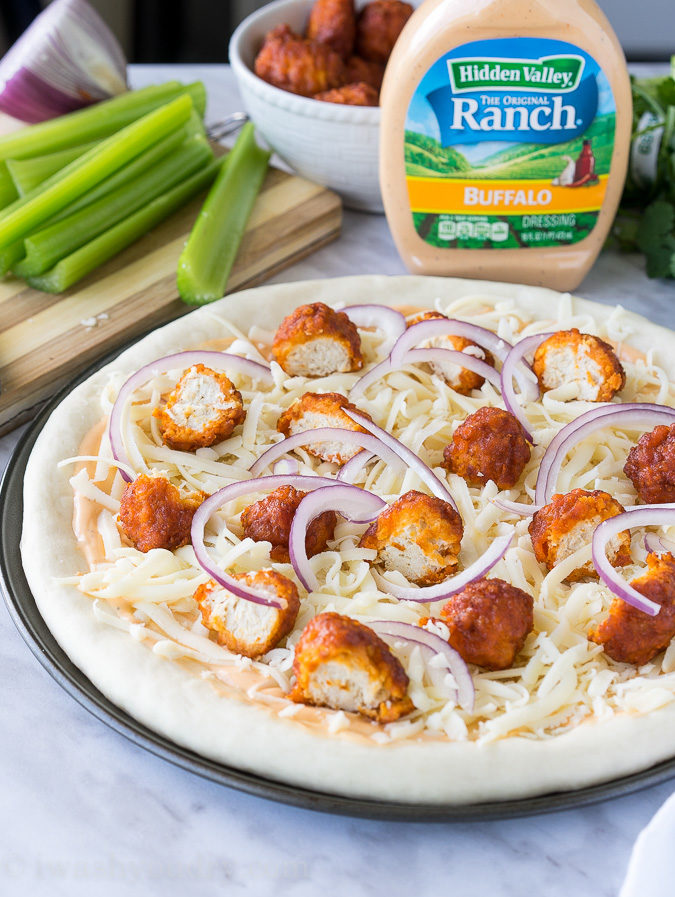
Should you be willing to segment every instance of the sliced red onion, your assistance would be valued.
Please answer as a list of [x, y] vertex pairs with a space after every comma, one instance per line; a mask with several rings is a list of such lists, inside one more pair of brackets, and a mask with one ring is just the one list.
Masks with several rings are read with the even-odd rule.
[[535, 504], [521, 503], [502, 498], [498, 496], [491, 500], [493, 504], [508, 513], [511, 513], [522, 517], [531, 516], [538, 511], [542, 507]]
[[[427, 666], [429, 674], [438, 690], [447, 694], [448, 698], [456, 700], [460, 707], [468, 711], [473, 710], [475, 695], [474, 684], [469, 670], [461, 655], [440, 636], [416, 625], [395, 621], [374, 621], [366, 624], [381, 637], [395, 639], [402, 639], [425, 648], [435, 656], [440, 654], [447, 663], [447, 670], [454, 679], [457, 687], [449, 687], [445, 681], [447, 675], [439, 668]], [[440, 679], [436, 675], [439, 671], [442, 675]]]
[[376, 570], [372, 569], [372, 574], [380, 590], [400, 600], [428, 603], [444, 599], [456, 593], [472, 582], [485, 576], [489, 571], [505, 554], [512, 542], [514, 529], [509, 534], [495, 538], [486, 552], [472, 564], [461, 572], [436, 585], [424, 587], [402, 587], [393, 583]]
[[371, 304], [346, 306], [342, 310], [358, 328], [371, 328], [384, 332], [385, 338], [380, 348], [381, 354], [388, 355], [395, 342], [406, 329], [405, 317], [398, 311], [388, 306]]
[[291, 563], [298, 577], [309, 593], [319, 588], [319, 582], [311, 567], [306, 551], [306, 538], [308, 527], [317, 516], [329, 510], [334, 511], [354, 523], [370, 523], [387, 505], [384, 500], [366, 490], [333, 481], [331, 488], [313, 490], [301, 500], [294, 514], [289, 535], [289, 554]]
[[334, 427], [323, 427], [297, 433], [282, 440], [263, 452], [248, 470], [253, 476], [257, 476], [278, 458], [295, 449], [304, 446], [324, 442], [339, 442], [347, 446], [362, 446], [380, 457], [388, 463], [398, 466], [402, 464], [401, 458], [378, 439], [369, 434], [353, 430]]
[[[362, 426], [372, 434], [393, 453], [417, 474], [435, 496], [449, 503], [459, 513], [455, 500], [447, 488], [436, 475], [415, 453], [386, 431], [361, 414], [345, 408], [345, 413], [353, 420]], [[364, 448], [370, 449], [369, 445], [363, 442]], [[386, 460], [380, 452], [377, 453]]]
[[667, 406], [645, 403], [627, 403], [621, 404], [607, 403], [584, 413], [561, 429], [548, 446], [541, 462], [536, 486], [535, 503], [541, 506], [548, 504], [555, 492], [557, 480], [566, 454], [579, 442], [599, 430], [608, 427], [649, 429], [659, 424], [672, 424], [675, 419], [675, 409]]
[[361, 377], [356, 382], [351, 388], [349, 392], [349, 397], [351, 401], [356, 400], [363, 395], [372, 383], [376, 382], [397, 368], [392, 365], [391, 358], [387, 357], [368, 371]]
[[[246, 375], [252, 379], [271, 385], [273, 381], [270, 369], [264, 365], [229, 353], [207, 350], [195, 350], [177, 353], [160, 358], [144, 366], [137, 371], [122, 385], [112, 409], [109, 424], [109, 436], [112, 453], [116, 460], [131, 467], [125, 447], [125, 412], [128, 402], [134, 391], [142, 386], [151, 378], [172, 369], [179, 368], [187, 369], [200, 363], [213, 368], [225, 371], [229, 370]], [[122, 468], [121, 474], [127, 483], [131, 479]]]
[[632, 527], [647, 526], [666, 526], [675, 524], [675, 503], [670, 504], [650, 505], [639, 506], [607, 519], [598, 525], [594, 531], [592, 543], [592, 557], [595, 568], [600, 577], [613, 593], [633, 607], [655, 617], [659, 613], [661, 606], [647, 598], [630, 585], [618, 571], [613, 567], [606, 554], [606, 546], [617, 534]]
[[126, 77], [126, 59], [117, 39], [97, 12], [84, 0], [55, 0], [37, 16], [0, 62], [0, 110], [29, 123], [40, 122], [124, 92], [127, 88]]
[[234, 595], [262, 605], [280, 608], [280, 603], [243, 585], [240, 581], [227, 574], [212, 560], [204, 543], [204, 533], [206, 524], [213, 513], [225, 504], [246, 494], [273, 490], [282, 486], [292, 486], [298, 490], [308, 492], [340, 484], [322, 477], [306, 476], [279, 475], [241, 481], [226, 486], [214, 493], [201, 504], [194, 515], [191, 528], [191, 540], [197, 561], [209, 576]]
[[666, 538], [655, 533], [646, 533], [644, 539], [644, 547], [648, 552], [657, 554], [670, 553], [675, 556], [675, 541]]
[[298, 474], [299, 468], [299, 464], [296, 459], [288, 458], [282, 458], [274, 464], [272, 470], [275, 475], [291, 474], [293, 475]]
[[[524, 356], [533, 351], [546, 339], [553, 334], [549, 332], [532, 335], [519, 340], [508, 353], [503, 363], [501, 374], [501, 393], [507, 409], [520, 423], [530, 443], [534, 444], [534, 440], [529, 430], [529, 423], [518, 398], [514, 390], [513, 381], [518, 366], [524, 361]], [[536, 391], [536, 397], [522, 396], [523, 400], [532, 401], [539, 397], [539, 388], [537, 384]]]
[[[501, 338], [492, 331], [477, 325], [455, 319], [437, 318], [422, 321], [409, 327], [396, 342], [391, 352], [390, 357], [393, 366], [400, 367], [407, 351], [427, 340], [450, 335], [461, 336], [471, 340], [486, 349], [503, 362], [512, 348], [512, 344]], [[522, 394], [530, 400], [535, 400], [538, 393], [534, 394], [533, 374], [523, 362], [514, 372]]]

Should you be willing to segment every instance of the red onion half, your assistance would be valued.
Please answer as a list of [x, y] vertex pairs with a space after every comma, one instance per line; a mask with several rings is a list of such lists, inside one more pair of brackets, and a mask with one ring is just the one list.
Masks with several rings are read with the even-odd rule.
[[640, 526], [665, 526], [675, 524], [675, 503], [658, 505], [643, 505], [626, 511], [602, 522], [595, 529], [592, 542], [592, 557], [594, 565], [600, 577], [613, 593], [633, 607], [655, 617], [659, 613], [661, 606], [640, 593], [624, 579], [622, 575], [613, 567], [606, 554], [606, 547], [611, 539], [624, 530]]
[[[385, 430], [372, 422], [369, 418], [345, 408], [345, 413], [353, 420], [371, 433], [417, 474], [435, 496], [449, 503], [459, 513], [458, 509], [453, 497], [447, 488], [430, 468], [411, 450]], [[369, 449], [364, 441], [364, 448]]]
[[373, 328], [384, 333], [385, 339], [380, 348], [383, 355], [388, 355], [395, 342], [406, 329], [405, 317], [398, 311], [388, 306], [372, 304], [346, 306], [342, 310], [358, 328]]
[[336, 482], [322, 477], [304, 476], [280, 475], [242, 481], [231, 484], [215, 492], [200, 505], [193, 517], [191, 529], [191, 540], [197, 561], [209, 576], [234, 595], [262, 605], [280, 608], [281, 604], [269, 597], [246, 587], [238, 580], [230, 576], [212, 560], [204, 543], [204, 533], [207, 522], [213, 513], [228, 502], [247, 494], [273, 490], [279, 487], [289, 485], [299, 490], [309, 492], [333, 486], [340, 486]]
[[648, 429], [660, 424], [671, 424], [675, 419], [675, 409], [668, 406], [645, 403], [626, 403], [622, 404], [608, 403], [584, 413], [561, 429], [548, 446], [541, 461], [536, 487], [535, 500], [536, 504], [542, 506], [548, 504], [555, 492], [558, 476], [566, 455], [577, 443], [599, 430], [607, 427]]
[[324, 427], [300, 432], [288, 437], [273, 445], [262, 453], [248, 471], [254, 476], [258, 475], [280, 457], [293, 450], [313, 443], [330, 442], [340, 442], [348, 446], [360, 445], [369, 450], [371, 457], [374, 453], [390, 464], [397, 466], [402, 466], [401, 458], [374, 436], [349, 429], [344, 429], [336, 427]]
[[313, 519], [326, 511], [334, 511], [354, 523], [370, 523], [388, 505], [385, 501], [372, 493], [350, 485], [333, 481], [331, 488], [313, 490], [301, 500], [293, 517], [289, 538], [289, 554], [291, 563], [298, 577], [309, 593], [319, 588], [319, 582], [312, 569], [307, 556], [305, 542], [308, 528]]
[[[513, 385], [513, 379], [519, 366], [524, 360], [525, 355], [535, 350], [552, 333], [541, 333], [523, 338], [509, 351], [503, 363], [501, 374], [501, 392], [506, 408], [520, 423], [529, 442], [534, 444], [534, 440], [529, 430], [529, 423], [518, 398], [515, 393]], [[523, 400], [534, 400], [539, 397], [539, 387], [533, 383], [533, 391], [536, 387], [536, 396], [522, 395]], [[536, 376], [532, 375], [536, 383]]]
[[[420, 647], [433, 657], [441, 655], [447, 664], [445, 670], [427, 663], [427, 670], [436, 688], [450, 700], [455, 700], [461, 708], [470, 711], [474, 708], [475, 692], [472, 678], [468, 668], [461, 655], [440, 636], [416, 625], [395, 621], [384, 621], [369, 621], [366, 625], [387, 642], [403, 640]], [[455, 685], [449, 686], [446, 680], [447, 672], [452, 675]]]
[[[187, 369], [199, 363], [225, 372], [229, 370], [246, 375], [252, 379], [272, 385], [273, 381], [270, 369], [260, 363], [228, 353], [206, 350], [194, 350], [177, 353], [160, 358], [144, 366], [137, 371], [122, 385], [112, 409], [109, 424], [109, 436], [112, 452], [115, 459], [123, 464], [131, 466], [125, 447], [125, 410], [134, 391], [142, 386], [151, 378], [172, 369], [179, 368]], [[131, 479], [121, 467], [121, 475], [128, 483]]]
[[461, 572], [435, 585], [424, 587], [402, 587], [394, 584], [375, 569], [372, 570], [372, 574], [380, 590], [400, 600], [411, 601], [418, 603], [429, 603], [447, 598], [458, 592], [470, 583], [485, 576], [489, 571], [505, 554], [512, 542], [514, 529], [509, 534], [495, 538], [486, 552], [467, 568]]
[[26, 122], [34, 123], [46, 120], [126, 91], [126, 59], [117, 39], [97, 12], [84, 0], [54, 0], [31, 24], [0, 62], [0, 110]]

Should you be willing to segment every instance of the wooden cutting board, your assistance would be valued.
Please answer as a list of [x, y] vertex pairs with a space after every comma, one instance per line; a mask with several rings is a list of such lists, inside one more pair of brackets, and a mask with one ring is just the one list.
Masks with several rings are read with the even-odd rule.
[[[203, 195], [161, 224], [150, 233], [68, 291], [58, 296], [28, 289], [22, 281], [11, 279], [0, 281], [0, 435], [33, 416], [38, 406], [87, 365], [146, 331], [192, 310], [178, 299], [175, 277], [178, 258], [203, 200]], [[337, 237], [341, 226], [341, 203], [338, 196], [325, 188], [272, 168], [256, 201], [228, 286], [228, 294], [258, 284]]]

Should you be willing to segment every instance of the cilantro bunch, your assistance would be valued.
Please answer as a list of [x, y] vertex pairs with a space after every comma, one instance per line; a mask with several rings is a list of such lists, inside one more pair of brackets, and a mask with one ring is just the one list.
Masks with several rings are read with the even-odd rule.
[[642, 252], [646, 259], [646, 271], [650, 278], [675, 278], [675, 57], [672, 57], [670, 76], [651, 78], [632, 78], [633, 108], [633, 135], [628, 175], [619, 211], [613, 227], [613, 237], [622, 250]]

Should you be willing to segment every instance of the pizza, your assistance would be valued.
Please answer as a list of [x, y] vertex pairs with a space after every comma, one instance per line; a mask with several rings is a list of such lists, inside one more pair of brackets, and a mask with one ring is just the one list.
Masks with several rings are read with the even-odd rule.
[[376, 799], [456, 805], [575, 789], [638, 771], [675, 754], [675, 334], [631, 313], [540, 288], [436, 278], [372, 276], [276, 285], [238, 293], [154, 331], [73, 390], [54, 411], [38, 438], [26, 471], [21, 559], [39, 610], [64, 651], [105, 696], [150, 728], [181, 745], [229, 766], [317, 791]]

